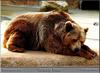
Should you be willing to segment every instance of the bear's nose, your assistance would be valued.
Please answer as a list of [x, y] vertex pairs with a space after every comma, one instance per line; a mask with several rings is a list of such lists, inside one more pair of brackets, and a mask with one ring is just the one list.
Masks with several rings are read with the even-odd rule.
[[77, 53], [81, 52], [80, 51], [80, 49], [79, 48], [75, 48], [74, 52]]

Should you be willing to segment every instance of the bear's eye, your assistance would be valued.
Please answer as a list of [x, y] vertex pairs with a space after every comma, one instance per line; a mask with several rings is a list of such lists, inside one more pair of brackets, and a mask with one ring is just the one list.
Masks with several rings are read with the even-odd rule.
[[76, 42], [77, 42], [77, 39], [74, 39], [71, 41]]

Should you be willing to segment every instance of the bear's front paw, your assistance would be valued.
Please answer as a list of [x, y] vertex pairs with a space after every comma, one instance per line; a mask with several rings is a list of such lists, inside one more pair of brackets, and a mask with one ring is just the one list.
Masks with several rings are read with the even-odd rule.
[[87, 59], [92, 59], [96, 57], [97, 55], [97, 53], [91, 50], [90, 51], [86, 51]]
[[92, 59], [96, 57], [97, 55], [97, 53], [91, 50], [81, 50], [79, 54], [79, 56], [84, 57], [87, 59]]
[[92, 59], [96, 57], [97, 55], [97, 53], [91, 49], [86, 45], [84, 45], [81, 47], [81, 51], [79, 55], [88, 59]]

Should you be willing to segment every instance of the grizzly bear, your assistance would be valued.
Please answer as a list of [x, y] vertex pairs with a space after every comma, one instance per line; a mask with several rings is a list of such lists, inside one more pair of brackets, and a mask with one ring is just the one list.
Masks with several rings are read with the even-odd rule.
[[62, 12], [50, 11], [52, 12], [45, 12], [29, 13], [23, 14], [18, 16], [11, 21], [4, 34], [4, 39], [3, 43], [4, 47], [11, 51], [16, 52], [24, 52], [26, 50], [43, 51], [45, 51], [51, 53], [65, 55], [78, 56], [83, 57], [88, 59], [92, 59], [97, 56], [97, 54], [87, 46], [84, 43], [86, 38], [86, 34], [88, 30], [88, 28], [83, 28], [78, 25], [71, 17], [68, 13]]

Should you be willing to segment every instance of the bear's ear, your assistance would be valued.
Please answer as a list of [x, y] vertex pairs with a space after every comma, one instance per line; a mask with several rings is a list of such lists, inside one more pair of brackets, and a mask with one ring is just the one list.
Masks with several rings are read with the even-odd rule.
[[84, 30], [86, 34], [88, 32], [89, 28], [86, 28]]
[[65, 23], [66, 27], [66, 32], [70, 32], [73, 28], [73, 23], [70, 22], [72, 21], [68, 21]]

